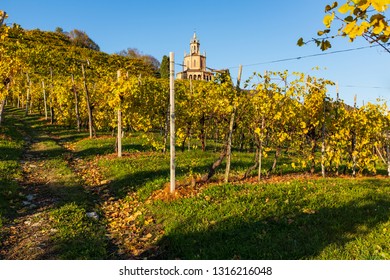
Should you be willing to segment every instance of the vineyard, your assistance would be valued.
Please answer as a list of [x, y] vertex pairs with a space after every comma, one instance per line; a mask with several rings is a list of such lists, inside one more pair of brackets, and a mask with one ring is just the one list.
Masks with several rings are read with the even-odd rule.
[[[234, 84], [228, 71], [217, 74], [212, 82], [181, 80], [175, 81], [176, 109], [177, 189], [175, 194], [168, 194], [169, 170], [169, 82], [152, 63], [140, 58], [106, 54], [90, 47], [79, 45], [60, 32], [27, 31], [15, 25], [2, 28], [0, 47], [0, 218], [1, 258], [64, 259], [178, 258], [187, 259], [355, 259], [368, 258], [389, 259], [390, 248], [387, 241], [389, 202], [387, 197], [390, 172], [390, 117], [386, 103], [380, 100], [360, 106], [346, 104], [340, 97], [331, 98], [329, 91], [337, 91], [336, 83], [302, 73], [278, 72], [256, 73], [240, 87]], [[247, 239], [261, 246], [243, 245]], [[121, 117], [118, 137], [118, 111]], [[118, 158], [118, 150], [124, 151]]]
[[[368, 103], [361, 107], [349, 106], [339, 99], [332, 100], [327, 93], [330, 86], [334, 86], [334, 82], [298, 73], [286, 72], [255, 74], [251, 80], [247, 81], [245, 89], [235, 89], [228, 73], [218, 75], [213, 82], [178, 80], [176, 84], [176, 111], [177, 144], [182, 149], [200, 148], [204, 151], [210, 146], [225, 145], [229, 130], [231, 115], [235, 116], [232, 136], [233, 150], [252, 151], [259, 179], [262, 173], [269, 174], [276, 168], [280, 155], [290, 158], [292, 167], [298, 171], [315, 173], [320, 166], [323, 174], [361, 174], [365, 171], [375, 175], [379, 161], [390, 167], [389, 142], [389, 117], [385, 102]], [[117, 110], [121, 109], [124, 134], [142, 132], [143, 136], [157, 151], [165, 151], [167, 145], [169, 109], [169, 83], [167, 79], [157, 78], [153, 68], [139, 60], [126, 58], [115, 55], [109, 56], [96, 51], [57, 43], [66, 39], [57, 34], [23, 30], [16, 27], [9, 30], [9, 38], [3, 46], [2, 62], [2, 76], [3, 81], [1, 95], [2, 103], [25, 109], [26, 115], [36, 113], [44, 115], [51, 123], [80, 129], [89, 129], [91, 138], [101, 132], [111, 131], [114, 135], [117, 127]], [[262, 170], [261, 160], [272, 156], [275, 162], [270, 170]], [[49, 40], [54, 40], [57, 44], [53, 47]]]

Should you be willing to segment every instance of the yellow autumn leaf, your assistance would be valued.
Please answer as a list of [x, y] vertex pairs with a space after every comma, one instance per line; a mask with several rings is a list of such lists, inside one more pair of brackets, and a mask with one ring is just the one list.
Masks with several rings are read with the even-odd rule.
[[345, 30], [343, 30], [345, 34], [349, 35], [355, 27], [356, 26], [356, 22], [352, 21], [353, 22], [348, 23], [344, 29]]
[[358, 25], [355, 31], [356, 35], [357, 36], [361, 36], [366, 32], [367, 32], [368, 29], [370, 25], [366, 22], [363, 22], [359, 27]]
[[363, 1], [359, 2], [361, 4], [357, 6], [360, 8], [359, 9], [363, 11], [364, 13], [370, 6], [370, 2], [368, 1]]
[[343, 14], [347, 13], [348, 11], [352, 12], [354, 9], [354, 7], [349, 5], [350, 4], [346, 3], [340, 7], [338, 11]]
[[373, 8], [379, 12], [383, 12], [387, 10], [389, 5], [390, 5], [390, 0], [371, 0], [371, 4]]
[[149, 233], [143, 238], [148, 239], [149, 239], [153, 236], [151, 235], [153, 234]]
[[334, 12], [330, 15], [325, 15], [325, 16], [323, 20], [324, 25], [328, 28], [332, 27], [331, 26], [331, 24], [335, 17], [335, 13]]
[[384, 20], [380, 20], [377, 25], [373, 30], [374, 35], [375, 34], [379, 34], [385, 29], [385, 25], [383, 21]]
[[282, 116], [282, 112], [277, 112], [279, 113], [276, 113], [275, 117], [274, 115], [274, 120], [280, 120]]
[[390, 36], [390, 26], [387, 26], [385, 30], [384, 31], [384, 35], [386, 36]]
[[371, 26], [369, 22], [364, 21], [364, 22], [361, 23], [361, 27], [364, 27], [366, 29], [370, 28]]

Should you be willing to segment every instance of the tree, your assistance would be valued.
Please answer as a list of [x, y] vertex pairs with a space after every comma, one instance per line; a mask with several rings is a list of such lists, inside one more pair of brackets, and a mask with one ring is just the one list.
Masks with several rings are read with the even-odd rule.
[[[326, 15], [322, 19], [326, 29], [318, 31], [318, 38], [314, 38], [306, 42], [301, 37], [297, 43], [300, 47], [309, 42], [314, 42], [324, 51], [332, 47], [330, 40], [336, 37], [347, 37], [352, 43], [356, 38], [361, 37], [368, 41], [371, 44], [378, 44], [390, 53], [390, 49], [387, 44], [390, 38], [390, 29], [389, 20], [386, 19], [385, 12], [389, 8], [390, 0], [347, 0], [340, 8], [338, 2], [335, 2], [331, 5], [326, 5], [325, 10]], [[338, 22], [339, 26], [335, 26]]]
[[89, 48], [90, 49], [98, 51], [100, 50], [100, 47], [83, 31], [79, 31], [81, 30], [73, 29], [69, 34], [69, 36], [74, 44], [79, 47]]
[[4, 21], [7, 17], [7, 16], [6, 12], [0, 10], [0, 26], [2, 26]]
[[59, 27], [56, 27], [55, 32], [58, 33], [63, 34], [64, 32], [63, 28]]
[[117, 53], [118, 55], [131, 58], [138, 58], [142, 56], [142, 53], [136, 48], [128, 48], [125, 50], [123, 50]]
[[156, 73], [159, 71], [160, 63], [156, 58], [150, 55], [145, 55], [137, 49], [135, 48], [128, 48], [125, 50], [123, 50], [117, 53], [118, 55], [126, 57], [133, 59], [139, 59], [147, 65], [151, 66]]
[[160, 77], [163, 78], [169, 78], [170, 73], [169, 68], [169, 57], [165, 55], [164, 55], [161, 63], [159, 73], [160, 71]]

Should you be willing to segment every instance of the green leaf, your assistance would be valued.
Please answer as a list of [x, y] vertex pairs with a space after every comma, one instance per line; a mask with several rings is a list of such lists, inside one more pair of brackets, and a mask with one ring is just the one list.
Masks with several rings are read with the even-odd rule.
[[381, 14], [375, 14], [371, 16], [370, 19], [370, 23], [373, 24], [377, 21], [379, 21], [385, 19], [385, 16]]
[[324, 29], [326, 30], [321, 30], [317, 32], [318, 36], [323, 36], [325, 34], [331, 33], [329, 32], [332, 30], [328, 29]]
[[354, 21], [354, 18], [351, 16], [349, 16], [345, 18], [344, 19], [345, 22], [350, 22]]
[[324, 40], [323, 42], [322, 40], [321, 46], [321, 50], [324, 51], [330, 48], [331, 48], [331, 44], [328, 40]]
[[331, 5], [327, 5], [325, 8], [325, 12], [328, 12], [332, 10], [338, 6], [338, 2], [335, 2]]

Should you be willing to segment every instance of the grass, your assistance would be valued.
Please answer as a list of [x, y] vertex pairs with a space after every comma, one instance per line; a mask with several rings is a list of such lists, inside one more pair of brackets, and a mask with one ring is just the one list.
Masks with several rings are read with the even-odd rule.
[[11, 110], [10, 113], [13, 114], [12, 119], [6, 116], [0, 128], [0, 228], [2, 225], [4, 220], [15, 214], [15, 204], [18, 198], [19, 187], [17, 181], [21, 175], [21, 171], [19, 163], [23, 153], [25, 143], [22, 125], [15, 125], [12, 120], [15, 118], [21, 118], [20, 112]]
[[[254, 154], [245, 152], [233, 151], [231, 175], [235, 182], [227, 184], [221, 183], [225, 166], [221, 165], [211, 183], [198, 187], [184, 186], [189, 179], [204, 174], [220, 154], [212, 148], [202, 152], [199, 148], [177, 153], [176, 172], [182, 194], [168, 199], [155, 195], [169, 183], [169, 155], [154, 150], [140, 134], [135, 133], [124, 138], [124, 156], [117, 159], [114, 153], [115, 138], [105, 134], [90, 140], [85, 132], [79, 133], [64, 127], [48, 126], [31, 118], [24, 120], [31, 124], [31, 135], [35, 130], [35, 138], [38, 142], [32, 151], [33, 155], [42, 160], [42, 169], [50, 178], [50, 193], [59, 199], [55, 206], [48, 210], [51, 226], [56, 231], [52, 237], [53, 249], [59, 259], [98, 259], [113, 258], [111, 242], [129, 257], [171, 259], [366, 259], [390, 259], [390, 180], [381, 176], [354, 178], [329, 178], [323, 179], [295, 174], [289, 159], [281, 157], [274, 177], [255, 184], [251, 180], [237, 181], [254, 162]], [[2, 157], [0, 163], [6, 175], [0, 179], [11, 184], [0, 192], [2, 213], [9, 212], [11, 197], [7, 193], [14, 187], [16, 196], [18, 187], [15, 179], [20, 176], [20, 172], [11, 173], [19, 164], [25, 137], [19, 130], [11, 131], [5, 125], [2, 129], [3, 140], [0, 144], [7, 153], [7, 158]], [[86, 189], [70, 167], [67, 158], [81, 159], [81, 164], [95, 163], [109, 191], [100, 197]], [[89, 219], [85, 214], [90, 211], [95, 211], [102, 217], [98, 220]], [[271, 155], [263, 161], [264, 171], [271, 166], [273, 159]], [[73, 148], [67, 151], [62, 145]]]
[[[4, 223], [8, 221], [16, 223], [23, 217], [18, 214], [35, 216], [35, 209], [24, 209], [22, 202], [31, 191], [37, 197], [35, 203], [39, 203], [39, 200], [50, 201], [45, 208], [36, 210], [44, 213], [43, 217], [50, 217], [48, 222], [52, 233], [50, 237], [51, 250], [42, 256], [43, 258], [68, 259], [100, 259], [107, 258], [107, 248], [108, 244], [102, 220], [96, 221], [91, 218], [87, 217], [87, 212], [99, 212], [99, 207], [95, 205], [97, 197], [85, 189], [82, 181], [73, 171], [68, 161], [69, 153], [60, 143], [59, 138], [54, 134], [62, 129], [47, 125], [35, 115], [24, 117], [22, 111], [7, 108], [6, 115], [6, 121], [2, 127], [4, 141], [0, 142], [0, 162], [1, 174], [0, 206], [1, 214], [8, 217], [8, 219], [2, 219]], [[22, 178], [22, 169], [19, 163], [21, 159], [27, 162]], [[13, 203], [12, 196], [18, 195], [19, 204]], [[29, 139], [28, 149], [25, 151], [24, 138]], [[22, 154], [28, 155], [23, 159]], [[13, 208], [15, 213], [10, 213]], [[22, 188], [17, 182], [21, 182]]]
[[[161, 250], [159, 258], [168, 259], [232, 259], [236, 258], [247, 259], [390, 259], [390, 247], [387, 241], [390, 236], [390, 209], [389, 186], [390, 180], [381, 178], [361, 179], [341, 178], [310, 180], [306, 179], [277, 183], [245, 184], [247, 183], [212, 185], [192, 198], [180, 198], [173, 201], [158, 200], [148, 205], [148, 210], [156, 219], [156, 224], [161, 224], [165, 232], [157, 243]], [[139, 152], [120, 159], [109, 157], [102, 157], [99, 162], [107, 177], [111, 179], [111, 195], [118, 199], [125, 197], [129, 193], [138, 193], [140, 200], [145, 200], [155, 191], [162, 188], [169, 180], [169, 155], [153, 152]], [[210, 151], [204, 152], [195, 150], [177, 154], [177, 180], [183, 180], [191, 174], [203, 174], [218, 154]], [[235, 152], [232, 167], [238, 177], [252, 164], [253, 154]], [[284, 166], [280, 167], [282, 173], [293, 173], [290, 166], [286, 160]], [[223, 174], [224, 167], [222, 165], [217, 177]], [[269, 160], [265, 165], [271, 165]]]
[[50, 217], [53, 227], [57, 230], [53, 238], [53, 250], [59, 254], [59, 258], [64, 259], [74, 259], [81, 260], [96, 259], [98, 260], [107, 258], [107, 252], [106, 248], [107, 244], [104, 228], [99, 221], [87, 217], [85, 208], [80, 206], [75, 203], [68, 203], [57, 209], [50, 211]]
[[[123, 144], [125, 156], [119, 159], [114, 156], [115, 138], [111, 137], [101, 137], [93, 139], [83, 139], [74, 143], [75, 155], [84, 159], [91, 160], [97, 155], [103, 156], [99, 161], [99, 166], [103, 169], [105, 177], [112, 182], [111, 187], [112, 195], [116, 197], [122, 197], [130, 191], [137, 191], [145, 199], [150, 196], [153, 191], [160, 189], [163, 184], [169, 182], [169, 153], [163, 153], [154, 151], [153, 147], [147, 144], [141, 134], [136, 133], [123, 139]], [[183, 180], [192, 176], [199, 176], [207, 172], [211, 164], [218, 158], [219, 154], [213, 148], [204, 152], [199, 149], [194, 149], [190, 151], [178, 151], [176, 155], [176, 174], [178, 180]], [[254, 163], [254, 154], [243, 152], [233, 152], [231, 177], [243, 176], [244, 172]], [[222, 163], [215, 177], [221, 177], [224, 173], [225, 163]], [[270, 168], [271, 164], [271, 158], [264, 160], [264, 169]], [[289, 168], [283, 160], [283, 166]], [[278, 168], [275, 172], [281, 172]]]
[[168, 202], [158, 201], [150, 205], [150, 210], [164, 226], [165, 234], [158, 243], [165, 249], [160, 258], [169, 259], [330, 259], [390, 259], [390, 246], [388, 242], [390, 226], [390, 213], [389, 180], [322, 179], [318, 180], [291, 181], [287, 183], [248, 185], [223, 185], [210, 187], [196, 197]]
[[[362, 178], [295, 179], [293, 174], [291, 179], [286, 179], [279, 183], [273, 183], [272, 179], [259, 184], [247, 183], [223, 184], [213, 183], [191, 197], [168, 200], [156, 200], [146, 204], [149, 214], [155, 218], [155, 224], [164, 229], [155, 244], [159, 249], [156, 257], [164, 259], [352, 259], [390, 259], [390, 247], [387, 242], [390, 237], [390, 213], [389, 180], [382, 177]], [[103, 157], [98, 161], [105, 177], [110, 179], [111, 194], [119, 204], [125, 205], [136, 193], [141, 201], [146, 201], [153, 192], [162, 188], [169, 180], [169, 155], [153, 152], [151, 148], [139, 149], [120, 159], [113, 157]], [[210, 150], [203, 152], [197, 149], [177, 153], [177, 181], [182, 181], [191, 176], [205, 173], [212, 162], [218, 157], [218, 153]], [[253, 154], [235, 151], [232, 160], [232, 177], [241, 177], [247, 168], [253, 164]], [[91, 146], [107, 143], [108, 139], [95, 139], [78, 142], [75, 150], [87, 157], [86, 150], [91, 150]], [[289, 159], [281, 158], [276, 174], [291, 174], [295, 172], [292, 168]], [[272, 164], [272, 156], [264, 161], [265, 170]], [[215, 177], [222, 178], [224, 170], [223, 164]], [[146, 252], [142, 256], [156, 255], [156, 251]], [[125, 141], [135, 140], [140, 138], [133, 137]], [[115, 142], [112, 138], [110, 146]]]

